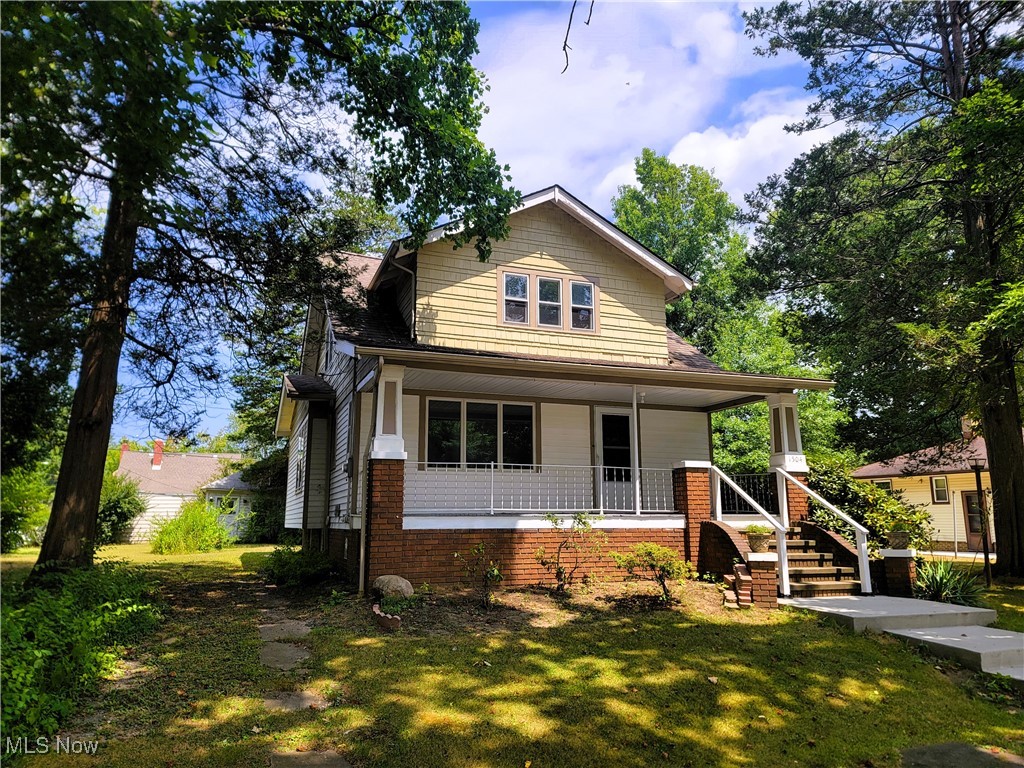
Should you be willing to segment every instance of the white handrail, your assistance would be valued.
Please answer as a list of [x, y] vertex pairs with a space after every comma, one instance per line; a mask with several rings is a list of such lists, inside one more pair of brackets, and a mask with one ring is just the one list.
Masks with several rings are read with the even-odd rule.
[[870, 559], [867, 542], [868, 529], [843, 512], [783, 469], [778, 467], [773, 467], [771, 469], [803, 491], [812, 499], [850, 525], [854, 530], [857, 548], [862, 592], [867, 595], [873, 593], [870, 571]]
[[768, 512], [727, 475], [713, 464], [710, 469], [712, 474], [716, 476], [719, 482], [724, 481], [745, 501], [757, 512], [765, 518], [775, 530], [777, 547], [778, 569], [780, 576], [780, 591], [784, 597], [790, 597], [790, 587], [787, 540], [786, 541], [787, 527]]

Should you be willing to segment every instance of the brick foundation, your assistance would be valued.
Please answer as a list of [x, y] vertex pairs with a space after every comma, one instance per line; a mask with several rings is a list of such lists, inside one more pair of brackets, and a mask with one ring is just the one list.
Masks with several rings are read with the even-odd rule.
[[342, 574], [350, 585], [354, 586], [358, 585], [359, 571], [359, 560], [360, 530], [331, 529], [328, 536], [328, 555], [332, 562], [338, 565]]
[[752, 580], [752, 594], [754, 604], [759, 607], [772, 609], [778, 607], [778, 586], [776, 561], [752, 560], [747, 562], [747, 568]]
[[700, 549], [697, 568], [700, 573], [709, 573], [720, 576], [732, 573], [735, 561], [744, 562], [746, 553], [750, 551], [749, 544], [741, 531], [725, 523], [709, 519], [701, 524]]
[[890, 596], [907, 597], [913, 597], [913, 589], [916, 582], [916, 563], [914, 557], [887, 557], [884, 560], [885, 579], [887, 592]]
[[710, 481], [710, 470], [706, 468], [675, 468], [673, 472], [673, 485], [674, 505], [676, 510], [686, 515], [687, 522], [684, 548], [682, 552], [686, 560], [696, 564], [699, 560], [701, 529], [701, 523], [712, 520]]

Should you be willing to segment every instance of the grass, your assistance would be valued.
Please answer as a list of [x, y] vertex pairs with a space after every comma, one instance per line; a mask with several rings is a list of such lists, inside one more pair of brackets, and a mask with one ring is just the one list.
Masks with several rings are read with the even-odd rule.
[[[270, 549], [237, 548], [196, 556], [161, 557], [112, 546], [110, 555], [146, 563], [162, 582], [169, 615], [161, 631], [129, 652], [121, 674], [73, 725], [71, 732], [102, 739], [98, 758], [49, 754], [24, 761], [30, 766], [263, 766], [274, 749], [338, 749], [356, 766], [659, 766], [898, 766], [903, 747], [959, 740], [1024, 752], [1019, 710], [973, 697], [922, 655], [891, 639], [853, 634], [800, 612], [725, 612], [714, 586], [690, 582], [680, 591], [682, 602], [671, 610], [639, 611], [630, 608], [643, 602], [608, 588], [558, 601], [529, 590], [499, 592], [495, 611], [475, 608], [470, 595], [429, 594], [403, 613], [403, 630], [386, 637], [372, 623], [367, 605], [357, 598], [326, 600], [305, 590], [280, 597], [252, 577], [253, 564]], [[268, 605], [279, 615], [311, 620], [309, 675], [270, 672], [260, 666], [257, 625]], [[296, 688], [316, 691], [332, 703], [327, 710], [271, 714], [260, 705], [265, 693]], [[992, 593], [1010, 624], [1024, 618], [1019, 585]], [[17, 567], [17, 557], [3, 559], [4, 570]]]

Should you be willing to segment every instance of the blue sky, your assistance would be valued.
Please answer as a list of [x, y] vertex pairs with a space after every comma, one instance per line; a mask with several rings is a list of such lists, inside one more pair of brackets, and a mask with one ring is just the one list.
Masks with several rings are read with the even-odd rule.
[[[755, 43], [744, 36], [741, 11], [756, 4], [697, 2], [596, 2], [590, 26], [584, 24], [590, 3], [580, 0], [570, 35], [570, 68], [564, 73], [562, 44], [572, 2], [471, 2], [471, 9], [481, 25], [476, 66], [485, 73], [490, 87], [481, 138], [511, 170], [515, 185], [525, 193], [558, 183], [604, 215], [610, 215], [610, 202], [620, 185], [634, 182], [633, 160], [647, 146], [679, 163], [700, 165], [714, 171], [736, 203], [770, 174], [783, 171], [795, 157], [838, 132], [838, 127], [801, 136], [787, 133], [783, 127], [801, 117], [810, 98], [803, 90], [807, 68], [793, 55], [765, 59], [754, 54]], [[227, 400], [210, 400], [195, 405], [206, 410], [202, 430], [214, 433], [226, 427], [230, 404]], [[148, 426], [127, 414], [118, 414], [113, 436], [152, 437]]]

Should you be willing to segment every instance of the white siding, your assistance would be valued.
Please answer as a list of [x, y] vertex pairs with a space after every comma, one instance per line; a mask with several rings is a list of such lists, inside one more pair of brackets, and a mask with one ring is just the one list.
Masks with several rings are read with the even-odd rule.
[[541, 445], [541, 461], [545, 464], [588, 466], [592, 464], [592, 446], [590, 406], [584, 405], [542, 403], [540, 407]]
[[[295, 424], [288, 445], [289, 455], [285, 518], [285, 529], [302, 529], [303, 511], [305, 495], [304, 489], [305, 481], [304, 459], [306, 454], [308, 403], [299, 401], [295, 414]], [[301, 477], [301, 488], [299, 481]]]
[[329, 465], [330, 451], [329, 420], [325, 418], [310, 418], [308, 422], [309, 426], [309, 438], [307, 447], [309, 467], [307, 496], [306, 529], [318, 529], [322, 528], [330, 490]]
[[708, 461], [710, 456], [708, 425], [708, 415], [703, 413], [654, 409], [640, 409], [640, 442], [641, 466], [645, 468], [671, 468], [675, 462], [686, 460]]
[[367, 461], [370, 447], [370, 437], [373, 425], [373, 407], [374, 399], [372, 393], [361, 393], [360, 398], [360, 417], [359, 426], [360, 432], [357, 458], [359, 469], [357, 480], [358, 488], [356, 499], [357, 513], [362, 513], [365, 505]]
[[157, 528], [163, 523], [177, 516], [183, 503], [188, 500], [194, 499], [196, 496], [185, 496], [158, 494], [141, 494], [146, 506], [146, 511], [141, 515], [133, 520], [128, 536], [131, 543], [137, 543], [151, 540], [155, 535]]
[[350, 445], [350, 435], [354, 420], [353, 401], [353, 373], [354, 359], [340, 354], [334, 354], [335, 369], [325, 377], [336, 391], [335, 411], [334, 452], [330, 472], [329, 525], [333, 528], [348, 528], [341, 520], [349, 511], [352, 478], [349, 471]]

